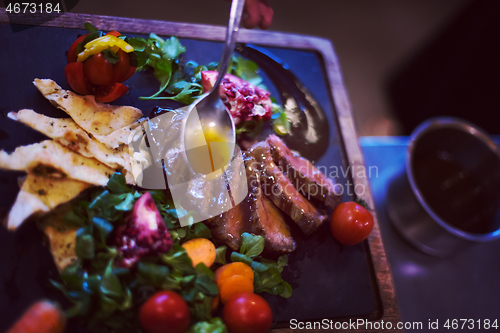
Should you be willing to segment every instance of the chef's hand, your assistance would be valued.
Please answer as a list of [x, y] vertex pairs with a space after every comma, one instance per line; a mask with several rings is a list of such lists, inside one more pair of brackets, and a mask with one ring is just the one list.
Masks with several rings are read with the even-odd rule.
[[242, 18], [243, 26], [248, 29], [252, 29], [258, 26], [261, 29], [268, 29], [272, 23], [273, 15], [273, 10], [267, 0], [246, 0], [245, 2], [243, 16]]

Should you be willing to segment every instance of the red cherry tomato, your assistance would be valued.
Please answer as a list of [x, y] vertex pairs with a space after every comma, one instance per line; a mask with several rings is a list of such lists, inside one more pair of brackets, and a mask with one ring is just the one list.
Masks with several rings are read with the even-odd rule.
[[[125, 85], [121, 84], [132, 76], [137, 68], [130, 66], [130, 61], [129, 54], [120, 49], [117, 53], [120, 59], [117, 63], [113, 65], [107, 61], [102, 53], [93, 56], [82, 62], [77, 62], [77, 48], [83, 41], [88, 34], [85, 34], [77, 39], [71, 46], [67, 55], [67, 60], [68, 64], [65, 69], [65, 77], [72, 90], [83, 95], [94, 95], [97, 102], [108, 103], [113, 101], [126, 93], [128, 89]], [[116, 31], [110, 31], [108, 34], [118, 37], [120, 33]]]
[[[117, 53], [117, 54], [120, 59], [114, 66], [113, 71], [112, 78], [112, 82], [123, 82], [131, 67], [130, 68], [130, 63], [129, 56], [127, 53], [120, 49]], [[135, 67], [134, 70], [135, 72]]]
[[190, 325], [190, 315], [188, 307], [186, 303], [182, 297], [173, 291], [160, 291], [155, 294], [141, 306], [139, 313], [139, 319], [142, 326], [147, 333], [185, 333], [188, 329]]
[[106, 34], [107, 35], [112, 35], [116, 37], [120, 36], [122, 34], [117, 31], [111, 31]]
[[70, 86], [72, 90], [82, 95], [86, 95], [91, 94], [93, 88], [91, 83], [85, 78], [84, 71], [84, 64], [81, 62], [73, 62], [68, 64], [67, 64], [64, 71], [66, 80]]
[[67, 55], [67, 60], [68, 64], [74, 62], [76, 62], [77, 58], [77, 48], [80, 43], [83, 42], [83, 41], [88, 34], [85, 34], [81, 36], [76, 40], [73, 43], [70, 48]]
[[89, 58], [84, 62], [84, 74], [86, 78], [90, 82], [95, 85], [102, 86], [107, 86], [117, 81], [113, 81], [114, 66], [105, 59], [105, 58], [102, 52]]
[[272, 323], [272, 311], [268, 303], [260, 296], [253, 293], [240, 293], [231, 297], [224, 306], [222, 317], [230, 333], [265, 333], [270, 330]]
[[97, 102], [104, 103], [108, 103], [113, 101], [125, 94], [128, 91], [128, 87], [121, 83], [115, 83], [110, 86], [95, 87], [93, 94]]
[[124, 78], [123, 77], [121, 81], [118, 82], [123, 82], [129, 79], [135, 72], [137, 67], [132, 67], [131, 65], [127, 73]]
[[347, 245], [354, 245], [359, 243], [366, 239], [372, 230], [374, 222], [372, 214], [365, 208], [354, 202], [343, 202], [332, 213], [330, 224], [330, 228], [333, 236], [340, 242]]

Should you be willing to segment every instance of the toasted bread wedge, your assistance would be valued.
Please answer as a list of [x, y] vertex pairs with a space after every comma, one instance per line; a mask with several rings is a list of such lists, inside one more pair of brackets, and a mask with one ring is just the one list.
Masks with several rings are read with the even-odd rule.
[[33, 214], [47, 212], [55, 207], [72, 199], [91, 185], [80, 181], [67, 178], [59, 179], [49, 178], [28, 174], [23, 183], [19, 192], [16, 200], [7, 217], [6, 225], [9, 230], [14, 230]]
[[96, 185], [106, 185], [110, 176], [115, 171], [97, 160], [77, 154], [54, 141], [50, 140], [46, 140], [39, 143], [18, 147], [15, 151], [10, 154], [4, 151], [0, 151], [0, 168], [3, 169], [25, 171], [32, 174], [49, 178], [58, 179], [69, 178]]
[[87, 133], [70, 118], [51, 118], [28, 109], [24, 109], [17, 112], [10, 112], [7, 117], [20, 122], [44, 134], [53, 139], [62, 145], [88, 158], [94, 158], [112, 168], [123, 173], [130, 184], [135, 184], [134, 179], [131, 173], [130, 159], [127, 152], [125, 152], [122, 146], [112, 149], [98, 141]]
[[81, 127], [87, 132], [95, 136], [105, 136], [134, 123], [143, 116], [141, 111], [135, 107], [127, 106], [117, 106], [99, 103], [96, 102], [94, 96], [82, 96], [63, 89], [52, 80], [48, 79], [35, 79], [34, 84], [45, 97], [54, 105], [65, 112]]

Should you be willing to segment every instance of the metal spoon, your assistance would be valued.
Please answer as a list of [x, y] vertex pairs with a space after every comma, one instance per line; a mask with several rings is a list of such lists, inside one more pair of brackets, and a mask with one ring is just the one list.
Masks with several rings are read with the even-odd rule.
[[[217, 79], [214, 86], [210, 92], [203, 95], [191, 105], [186, 116], [186, 120], [183, 125], [183, 133], [182, 137], [184, 150], [188, 163], [189, 168], [196, 173], [197, 171], [193, 169], [191, 156], [199, 154], [193, 149], [200, 145], [200, 122], [201, 124], [201, 129], [207, 139], [206, 132], [207, 128], [224, 138], [228, 151], [232, 152], [236, 141], [234, 120], [221, 99], [219, 95], [219, 86], [223, 78], [227, 71], [235, 46], [245, 0], [233, 0], [231, 5], [230, 16], [226, 36], [224, 51], [219, 66]], [[210, 150], [210, 143], [206, 139]], [[214, 166], [212, 162], [212, 170]]]

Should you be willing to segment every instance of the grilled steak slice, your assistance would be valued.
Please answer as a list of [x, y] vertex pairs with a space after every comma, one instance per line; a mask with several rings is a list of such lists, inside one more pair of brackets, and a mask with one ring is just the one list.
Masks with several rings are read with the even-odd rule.
[[248, 200], [246, 199], [235, 207], [219, 215], [207, 220], [206, 225], [211, 229], [212, 235], [218, 244], [224, 244], [236, 251], [240, 249], [241, 243], [241, 234], [250, 230], [249, 222], [251, 218]]
[[304, 233], [308, 235], [315, 231], [326, 219], [326, 216], [319, 213], [313, 205], [308, 201], [298, 192], [290, 181], [280, 170], [277, 165], [273, 162], [271, 154], [270, 145], [265, 141], [254, 144], [246, 154], [255, 158], [256, 164], [256, 168], [261, 172], [260, 176], [264, 193], [274, 204], [291, 217]]
[[256, 165], [254, 157], [250, 157], [245, 160], [248, 186], [249, 185], [247, 198], [249, 203], [249, 207], [251, 214], [250, 222], [251, 232], [257, 235], [263, 236], [265, 240], [264, 252], [283, 253], [293, 252], [296, 248], [295, 240], [293, 239], [289, 228], [285, 221], [283, 216], [278, 208], [268, 199], [263, 194], [260, 181], [260, 172], [255, 167]]
[[328, 178], [308, 160], [292, 153], [282, 140], [275, 135], [270, 135], [266, 140], [270, 146], [273, 159], [287, 177], [303, 196], [307, 197], [311, 197], [324, 202], [327, 207], [335, 208], [340, 202], [340, 196], [334, 190], [334, 185], [331, 179]]

